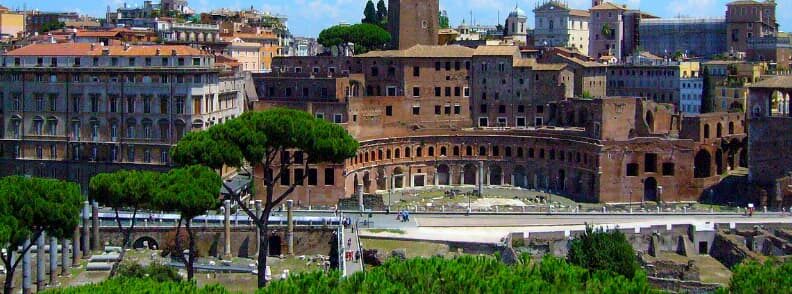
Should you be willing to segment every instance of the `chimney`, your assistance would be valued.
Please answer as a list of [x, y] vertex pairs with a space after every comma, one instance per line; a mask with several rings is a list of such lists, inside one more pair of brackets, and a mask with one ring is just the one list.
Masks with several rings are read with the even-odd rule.
[[128, 51], [130, 48], [130, 44], [128, 43], [124, 43], [124, 51]]
[[161, 49], [160, 48], [156, 48], [156, 56], [159, 56], [161, 53]]
[[177, 56], [177, 54], [176, 49], [171, 49], [171, 55], [173, 56]]

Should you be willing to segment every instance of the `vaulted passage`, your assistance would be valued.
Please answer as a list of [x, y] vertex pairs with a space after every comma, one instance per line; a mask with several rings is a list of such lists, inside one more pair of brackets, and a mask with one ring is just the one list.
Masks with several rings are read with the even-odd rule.
[[712, 159], [710, 154], [705, 150], [700, 150], [696, 155], [694, 165], [694, 178], [705, 178], [710, 177], [712, 172], [711, 169], [711, 163]]
[[438, 185], [450, 185], [450, 169], [448, 165], [443, 164], [438, 167], [437, 172], [438, 181]]

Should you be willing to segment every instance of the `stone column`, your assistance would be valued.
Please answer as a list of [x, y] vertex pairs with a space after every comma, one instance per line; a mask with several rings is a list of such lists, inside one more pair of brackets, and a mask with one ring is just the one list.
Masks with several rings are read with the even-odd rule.
[[224, 200], [223, 205], [224, 203], [224, 252], [223, 259], [232, 259], [231, 250], [231, 235], [230, 214], [231, 204], [230, 200]]
[[363, 186], [362, 184], [358, 184], [356, 187], [355, 194], [358, 199], [359, 209], [360, 212], [365, 211], [364, 203], [363, 190]]
[[80, 227], [78, 224], [78, 226], [74, 228], [74, 232], [73, 232], [71, 245], [72, 247], [72, 260], [71, 264], [76, 265], [80, 264], [79, 263], [79, 259], [81, 258], [80, 243]]
[[294, 254], [294, 248], [293, 244], [294, 244], [293, 240], [294, 236], [294, 231], [293, 208], [293, 200], [287, 200], [287, 213], [288, 231], [287, 235], [288, 243], [288, 254], [291, 256], [295, 255]]
[[89, 246], [90, 242], [89, 229], [89, 223], [90, 205], [88, 201], [84, 201], [83, 206], [83, 213], [82, 217], [83, 221], [82, 226], [81, 247], [82, 251], [82, 258], [87, 259], [90, 255], [90, 251]]
[[[256, 218], [261, 219], [261, 214], [263, 213], [262, 209], [263, 211], [261, 200], [256, 200], [255, 204], [256, 210]], [[256, 229], [256, 253], [258, 256], [258, 249], [260, 245], [261, 247], [261, 230], [260, 232], [257, 226]], [[268, 219], [264, 221], [269, 221]]]
[[[31, 293], [32, 285], [32, 280], [31, 273], [32, 275], [31, 254], [29, 249], [28, 251], [24, 253], [22, 263], [23, 270], [22, 293], [27, 294]], [[23, 243], [23, 248], [26, 248], [30, 246], [31, 241], [29, 238]]]
[[91, 212], [92, 227], [90, 247], [93, 251], [99, 250], [100, 243], [99, 232], [99, 228], [100, 224], [99, 219], [99, 208], [98, 203], [94, 201], [91, 206], [92, 209]]
[[50, 281], [49, 282], [50, 286], [54, 286], [57, 282], [58, 278], [58, 239], [54, 237], [50, 237], [50, 241], [49, 260], [50, 261], [49, 268]]
[[36, 288], [37, 292], [42, 292], [46, 286], [45, 282], [46, 268], [45, 254], [46, 256], [45, 244], [46, 236], [43, 232], [36, 241], [36, 245], [37, 249], [36, 254]]
[[483, 195], [483, 191], [484, 179], [485, 175], [484, 174], [484, 165], [483, 161], [479, 161], [479, 171], [477, 177], [477, 181], [478, 191], [479, 195]]
[[60, 244], [61, 242], [61, 276], [66, 277], [70, 276], [70, 268], [69, 249], [70, 245], [68, 239], [62, 238]]

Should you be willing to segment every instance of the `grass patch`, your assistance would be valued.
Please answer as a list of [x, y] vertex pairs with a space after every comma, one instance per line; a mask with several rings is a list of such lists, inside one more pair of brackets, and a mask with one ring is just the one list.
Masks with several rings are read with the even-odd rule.
[[389, 257], [392, 251], [398, 249], [405, 249], [407, 254], [407, 258], [430, 257], [441, 255], [447, 257], [454, 256], [455, 252], [450, 252], [448, 245], [444, 244], [430, 242], [414, 241], [389, 240], [379, 239], [369, 239], [361, 237], [361, 241], [365, 249], [376, 249], [385, 256]]
[[400, 229], [367, 229], [364, 231], [376, 234], [383, 233], [389, 233], [402, 235], [406, 234], [405, 231], [404, 231]]

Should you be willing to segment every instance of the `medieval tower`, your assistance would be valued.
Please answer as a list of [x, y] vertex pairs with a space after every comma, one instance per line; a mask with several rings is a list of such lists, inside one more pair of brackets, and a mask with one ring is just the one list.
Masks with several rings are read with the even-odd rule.
[[389, 0], [388, 30], [391, 35], [391, 47], [394, 49], [406, 49], [416, 45], [438, 45], [439, 21], [439, 0]]

